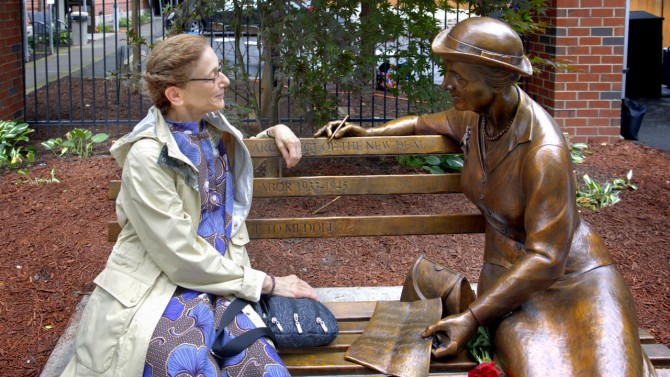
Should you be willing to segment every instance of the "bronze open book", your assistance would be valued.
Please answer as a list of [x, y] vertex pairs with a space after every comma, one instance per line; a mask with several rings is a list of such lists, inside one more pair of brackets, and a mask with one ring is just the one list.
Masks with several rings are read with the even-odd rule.
[[363, 333], [349, 348], [345, 354], [345, 359], [368, 367], [388, 375], [407, 377], [425, 376], [429, 374], [431, 354], [432, 337], [424, 339], [420, 335], [427, 326], [432, 324], [441, 318], [442, 310], [441, 298], [409, 302], [389, 301], [379, 301], [371, 318]]

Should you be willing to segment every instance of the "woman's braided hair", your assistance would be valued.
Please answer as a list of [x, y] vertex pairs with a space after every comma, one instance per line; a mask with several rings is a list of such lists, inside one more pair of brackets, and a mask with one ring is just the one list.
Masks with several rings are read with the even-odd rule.
[[159, 43], [151, 50], [146, 63], [146, 69], [142, 74], [142, 91], [161, 112], [165, 115], [170, 107], [170, 103], [165, 94], [165, 89], [171, 86], [183, 87], [189, 80], [189, 75], [195, 64], [201, 57], [207, 45], [207, 40], [203, 36], [188, 34], [181, 34], [167, 38]]

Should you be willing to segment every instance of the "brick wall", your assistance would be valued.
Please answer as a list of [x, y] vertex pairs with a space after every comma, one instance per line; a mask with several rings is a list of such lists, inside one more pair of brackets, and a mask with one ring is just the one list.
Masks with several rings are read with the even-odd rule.
[[3, 0], [0, 4], [0, 84], [0, 120], [22, 120], [24, 116], [23, 109], [23, 87], [22, 56], [21, 9], [20, 0]]
[[625, 21], [625, 0], [551, 0], [546, 20], [549, 26], [544, 34], [528, 37], [527, 49], [529, 53], [544, 58], [566, 62], [572, 67], [570, 71], [541, 67], [541, 71], [527, 81], [527, 92], [554, 117], [563, 130], [573, 137], [572, 141], [613, 142], [619, 139], [622, 89]]

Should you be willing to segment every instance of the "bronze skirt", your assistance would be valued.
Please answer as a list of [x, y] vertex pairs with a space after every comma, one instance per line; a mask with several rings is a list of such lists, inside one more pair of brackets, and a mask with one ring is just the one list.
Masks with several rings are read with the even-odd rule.
[[[497, 361], [508, 377], [564, 376], [582, 376], [586, 377], [605, 376], [656, 376], [655, 370], [641, 348], [638, 331], [638, 325], [631, 293], [624, 279], [613, 264], [594, 269], [577, 276], [558, 281], [546, 290], [537, 292], [523, 305], [491, 325]], [[483, 290], [506, 270], [502, 267], [485, 263], [480, 278]]]

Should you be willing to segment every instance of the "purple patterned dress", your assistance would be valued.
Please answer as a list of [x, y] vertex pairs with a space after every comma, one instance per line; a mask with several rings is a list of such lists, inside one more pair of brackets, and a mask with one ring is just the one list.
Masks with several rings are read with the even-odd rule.
[[[197, 377], [244, 376], [290, 376], [274, 348], [262, 337], [239, 354], [225, 360], [220, 368], [210, 351], [221, 318], [230, 302], [224, 298], [179, 287], [174, 293], [155, 329], [148, 349], [143, 376]], [[226, 245], [231, 235], [231, 224], [234, 195], [233, 181], [224, 144], [220, 141], [213, 147], [203, 123], [177, 123], [166, 120], [181, 151], [199, 170], [198, 178], [201, 201], [201, 218], [197, 233], [224, 255], [226, 251]], [[239, 313], [224, 331], [225, 337], [231, 339], [256, 326], [245, 314]]]

